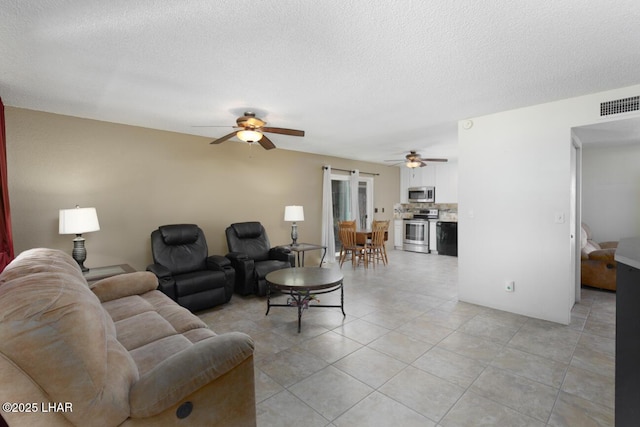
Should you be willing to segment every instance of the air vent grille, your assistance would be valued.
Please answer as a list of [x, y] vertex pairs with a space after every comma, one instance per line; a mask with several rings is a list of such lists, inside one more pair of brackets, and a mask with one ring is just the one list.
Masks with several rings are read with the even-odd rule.
[[600, 116], [608, 116], [608, 115], [624, 113], [640, 110], [640, 96], [635, 96], [622, 99], [605, 102], [601, 103], [600, 112]]

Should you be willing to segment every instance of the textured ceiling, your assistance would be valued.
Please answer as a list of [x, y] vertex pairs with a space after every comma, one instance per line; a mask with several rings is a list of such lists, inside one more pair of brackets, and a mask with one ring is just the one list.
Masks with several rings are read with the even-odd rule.
[[457, 157], [457, 120], [640, 83], [640, 4], [637, 0], [497, 1], [312, 0], [106, 0], [0, 0], [0, 95], [6, 105], [217, 138], [232, 129], [193, 127], [199, 125], [230, 125], [246, 110], [254, 111], [272, 126], [306, 130], [304, 139], [274, 134], [271, 139], [280, 148], [376, 162], [403, 157], [407, 150], [417, 150], [426, 157]]

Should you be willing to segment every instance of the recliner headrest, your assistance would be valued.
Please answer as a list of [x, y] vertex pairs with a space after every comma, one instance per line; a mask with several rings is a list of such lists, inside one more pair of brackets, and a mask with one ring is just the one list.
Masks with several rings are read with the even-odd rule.
[[239, 238], [243, 239], [246, 238], [256, 238], [260, 236], [265, 232], [260, 222], [245, 222], [243, 223], [237, 223], [231, 224], [231, 227]]
[[160, 226], [159, 228], [163, 241], [168, 245], [174, 245], [191, 244], [197, 241], [199, 233], [199, 226], [192, 224], [178, 224], [174, 225], [168, 225]]

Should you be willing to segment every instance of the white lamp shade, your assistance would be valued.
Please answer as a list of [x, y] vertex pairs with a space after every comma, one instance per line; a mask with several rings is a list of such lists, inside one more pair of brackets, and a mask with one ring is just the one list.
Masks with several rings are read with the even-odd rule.
[[100, 230], [96, 209], [94, 208], [80, 208], [79, 207], [72, 209], [61, 209], [59, 212], [59, 234], [79, 234], [96, 231]]
[[304, 217], [303, 206], [287, 206], [285, 207], [285, 211], [284, 220], [287, 221], [293, 221], [291, 222], [300, 221], [304, 221]]
[[252, 130], [242, 130], [237, 132], [237, 137], [241, 140], [245, 142], [257, 142], [262, 139], [262, 133]]

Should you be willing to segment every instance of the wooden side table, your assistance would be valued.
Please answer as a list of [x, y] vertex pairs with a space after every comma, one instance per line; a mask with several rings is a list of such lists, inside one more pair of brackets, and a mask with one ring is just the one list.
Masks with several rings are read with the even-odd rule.
[[121, 274], [135, 272], [136, 270], [128, 264], [122, 264], [118, 265], [107, 266], [92, 268], [87, 272], [83, 273], [84, 276], [88, 283], [91, 284], [99, 280]]

